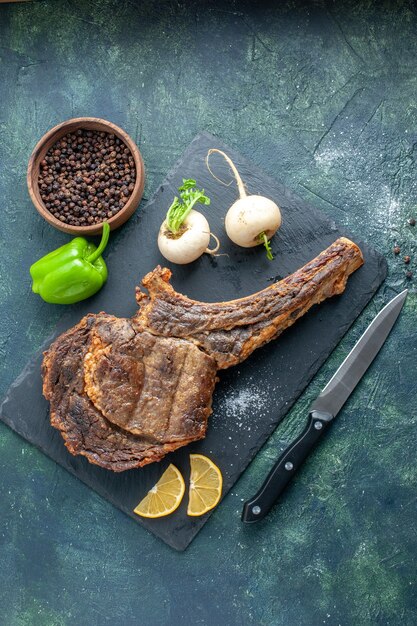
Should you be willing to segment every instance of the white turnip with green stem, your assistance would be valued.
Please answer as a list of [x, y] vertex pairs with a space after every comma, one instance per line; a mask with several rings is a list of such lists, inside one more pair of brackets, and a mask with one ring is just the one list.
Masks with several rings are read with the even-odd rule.
[[209, 158], [211, 154], [216, 153], [220, 154], [230, 166], [237, 184], [240, 198], [229, 208], [225, 218], [225, 227], [228, 237], [236, 244], [243, 247], [251, 247], [262, 245], [266, 248], [268, 260], [273, 259], [270, 243], [271, 238], [281, 226], [281, 212], [276, 203], [266, 197], [258, 195], [248, 195], [240, 175], [232, 160], [222, 151], [214, 148], [209, 150], [206, 159], [207, 166], [211, 174], [218, 180], [209, 167]]
[[[218, 238], [211, 232], [207, 219], [200, 213], [192, 208], [198, 203], [205, 205], [210, 205], [210, 199], [206, 196], [204, 190], [196, 189], [196, 181], [192, 179], [183, 179], [183, 185], [178, 188], [180, 198], [175, 197], [161, 226], [158, 237], [158, 246], [161, 253], [167, 260], [177, 264], [186, 264], [196, 260], [204, 253], [215, 255], [220, 245]], [[209, 249], [210, 236], [217, 242], [215, 248]]]

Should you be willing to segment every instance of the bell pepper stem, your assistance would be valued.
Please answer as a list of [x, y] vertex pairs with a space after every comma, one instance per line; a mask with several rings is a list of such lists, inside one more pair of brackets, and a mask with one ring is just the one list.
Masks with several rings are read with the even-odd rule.
[[97, 249], [90, 255], [86, 259], [86, 261], [92, 264], [99, 258], [106, 247], [109, 239], [110, 229], [109, 224], [106, 222], [103, 223], [102, 237], [99, 245]]

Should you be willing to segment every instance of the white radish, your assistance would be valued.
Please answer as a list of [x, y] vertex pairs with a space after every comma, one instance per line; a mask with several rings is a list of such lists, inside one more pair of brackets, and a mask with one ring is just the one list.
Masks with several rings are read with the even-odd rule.
[[[207, 219], [200, 213], [194, 210], [191, 210], [181, 225], [179, 232], [175, 235], [169, 228], [165, 219], [160, 229], [158, 237], [158, 246], [161, 253], [166, 259], [173, 263], [180, 264], [186, 264], [196, 260], [204, 253], [215, 254], [219, 248], [220, 244], [216, 236], [210, 233], [210, 229]], [[214, 238], [216, 245], [213, 249], [209, 249], [210, 236]]]
[[[203, 190], [197, 189], [195, 179], [183, 179], [183, 183], [178, 189], [179, 197], [175, 197], [169, 208], [165, 219], [160, 229], [158, 237], [158, 246], [161, 253], [166, 259], [174, 263], [181, 264], [189, 263], [197, 259], [204, 253], [215, 254], [219, 248], [220, 244], [216, 236], [211, 233], [209, 225], [205, 217], [192, 208], [197, 204], [210, 205], [210, 200]], [[213, 249], [208, 248], [210, 237], [214, 238], [216, 245]]]
[[243, 247], [253, 247], [259, 245], [264, 245], [267, 251], [267, 258], [273, 259], [269, 240], [281, 226], [282, 219], [280, 210], [277, 204], [270, 199], [259, 195], [248, 195], [240, 175], [232, 160], [223, 151], [216, 149], [209, 149], [206, 159], [207, 167], [214, 177], [209, 165], [209, 157], [213, 152], [222, 155], [231, 168], [236, 181], [239, 193], [239, 198], [229, 209], [225, 218], [225, 226], [228, 237], [236, 244]]

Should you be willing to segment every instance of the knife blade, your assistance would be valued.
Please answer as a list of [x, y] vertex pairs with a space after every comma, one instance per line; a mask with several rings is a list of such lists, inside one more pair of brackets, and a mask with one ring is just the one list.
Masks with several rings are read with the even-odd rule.
[[242, 512], [242, 521], [246, 523], [253, 523], [265, 518], [278, 498], [310, 453], [315, 447], [363, 376], [383, 345], [400, 313], [409, 290], [405, 290], [396, 296], [378, 313], [330, 380], [310, 407], [307, 425], [303, 431], [280, 456], [257, 493], [244, 504]]

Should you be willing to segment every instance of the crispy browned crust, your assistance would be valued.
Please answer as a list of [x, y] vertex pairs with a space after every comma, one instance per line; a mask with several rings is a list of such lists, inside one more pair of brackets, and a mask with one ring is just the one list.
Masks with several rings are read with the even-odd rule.
[[[171, 271], [160, 266], [143, 278], [142, 284], [148, 291], [137, 290], [137, 300], [141, 310], [129, 321], [104, 314], [87, 315], [74, 327], [56, 339], [45, 354], [42, 368], [44, 396], [50, 401], [52, 425], [62, 433], [67, 449], [73, 454], [86, 456], [90, 462], [113, 471], [122, 471], [158, 461], [171, 451], [205, 436], [217, 370], [229, 367], [244, 360], [258, 347], [275, 338], [314, 305], [329, 297], [343, 292], [348, 276], [363, 264], [361, 250], [347, 238], [340, 238], [317, 257], [293, 274], [253, 295], [229, 302], [211, 303], [198, 302], [176, 292], [169, 283]], [[142, 360], [150, 357], [152, 368], [163, 376], [175, 374], [173, 384], [180, 387], [180, 396], [167, 396], [166, 401], [178, 401], [181, 406], [187, 407], [187, 398], [191, 399], [189, 410], [179, 411], [174, 428], [158, 425], [158, 411], [148, 413], [143, 421], [141, 411], [122, 419], [112, 396], [118, 382], [113, 385], [112, 376], [121, 375], [128, 402], [138, 394], [136, 390], [143, 385]], [[194, 355], [187, 368], [198, 374], [179, 385], [183, 365], [173, 370], [165, 364], [160, 364], [158, 352], [166, 350], [168, 365], [176, 354], [175, 345], [186, 354]], [[132, 354], [124, 352], [132, 338], [152, 346], [146, 354], [135, 344]], [[194, 395], [188, 391], [188, 380], [194, 381]], [[165, 346], [168, 341], [171, 352]], [[158, 400], [158, 392], [152, 395]]]
[[96, 408], [85, 393], [83, 362], [90, 346], [91, 331], [99, 321], [113, 322], [117, 319], [103, 314], [86, 316], [74, 327], [56, 339], [45, 354], [42, 367], [43, 379], [43, 393], [50, 402], [50, 414], [51, 424], [60, 431], [69, 452], [74, 455], [83, 455], [92, 463], [117, 472], [142, 466], [162, 459], [166, 454], [205, 436], [208, 416], [211, 412], [211, 398], [215, 382], [213, 377], [212, 386], [207, 388], [205, 397], [206, 409], [204, 413], [199, 414], [199, 428], [194, 429], [191, 436], [175, 441], [156, 442], [144, 437], [134, 435], [117, 427], [106, 419]]
[[184, 339], [158, 336], [137, 328], [128, 319], [117, 319], [109, 323], [98, 322], [90, 332], [89, 348], [83, 360], [84, 378], [84, 391], [95, 406], [105, 418], [126, 431], [163, 443], [198, 438], [205, 429], [208, 416], [211, 412], [211, 400], [217, 368], [214, 360], [199, 349], [195, 344]]
[[358, 246], [348, 239], [342, 237], [311, 261], [291, 275], [253, 295], [227, 302], [207, 303], [195, 301], [175, 291], [169, 282], [171, 273], [169, 269], [158, 267], [143, 278], [142, 285], [148, 290], [147, 295], [137, 287], [136, 297], [140, 308], [134, 319], [139, 326], [162, 336], [183, 337], [193, 341], [216, 360], [219, 369], [224, 369], [243, 361], [257, 348], [275, 338], [313, 306], [332, 296], [343, 292], [349, 275], [363, 264], [362, 254]]

